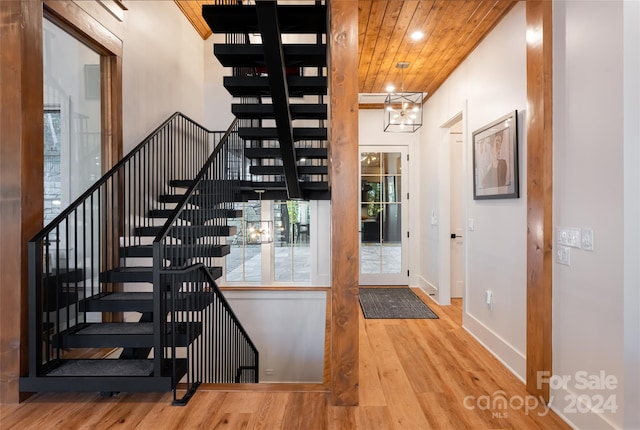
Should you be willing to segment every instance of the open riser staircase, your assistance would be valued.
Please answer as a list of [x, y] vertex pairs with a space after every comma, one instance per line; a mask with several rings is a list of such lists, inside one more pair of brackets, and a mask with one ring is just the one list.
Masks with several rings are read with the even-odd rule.
[[105, 393], [128, 391], [174, 391], [174, 403], [186, 403], [200, 383], [258, 382], [258, 352], [214, 281], [223, 274], [218, 262], [230, 252], [224, 238], [235, 234], [235, 227], [227, 226], [227, 219], [243, 216], [233, 208], [233, 202], [241, 198], [240, 185], [244, 179], [244, 158], [236, 121], [226, 133], [208, 131], [177, 112], [64, 211], [29, 243], [30, 284], [29, 301], [29, 375], [20, 380], [20, 391], [95, 391]]
[[247, 2], [220, 0], [216, 4], [203, 6], [202, 14], [214, 34], [226, 34], [225, 43], [214, 44], [214, 54], [222, 65], [232, 69], [232, 76], [224, 77], [224, 86], [236, 99], [232, 106], [232, 112], [240, 121], [239, 134], [245, 143], [245, 155], [252, 159], [249, 171], [252, 176], [244, 188], [250, 190], [261, 188], [265, 190], [264, 199], [329, 199], [327, 124], [327, 80], [326, 7], [322, 2], [299, 4], [278, 4], [274, 1]]
[[[224, 257], [231, 251], [226, 239], [239, 233], [226, 220], [243, 217], [233, 203], [256, 199], [255, 190], [263, 190], [263, 199], [329, 199], [327, 122], [326, 34], [326, 9], [325, 4], [277, 5], [275, 1], [262, 1], [255, 5], [243, 5], [238, 1], [220, 0], [217, 5], [203, 6], [203, 15], [215, 33], [226, 33], [226, 43], [214, 46], [214, 55], [234, 72], [223, 83], [235, 99], [231, 109], [236, 118], [227, 132], [211, 132], [177, 112], [145, 139], [29, 242], [29, 373], [20, 379], [21, 392], [58, 391], [133, 392], [173, 390], [174, 404], [185, 404], [201, 383], [258, 382], [259, 353], [215, 282], [223, 273]], [[282, 43], [292, 35], [296, 42]]]

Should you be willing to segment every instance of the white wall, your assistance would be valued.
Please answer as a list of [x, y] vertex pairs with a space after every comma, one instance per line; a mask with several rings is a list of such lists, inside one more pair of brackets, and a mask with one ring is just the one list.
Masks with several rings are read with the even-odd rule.
[[84, 9], [123, 41], [122, 67], [123, 75], [123, 152], [127, 153], [174, 112], [180, 111], [199, 123], [204, 123], [204, 67], [203, 48], [204, 42], [173, 1], [126, 1], [127, 10], [123, 22], [117, 20], [96, 2], [78, 1], [78, 5]]
[[204, 42], [204, 80], [205, 126], [211, 130], [221, 131], [226, 130], [234, 119], [231, 110], [232, 97], [223, 85], [223, 76], [231, 76], [231, 68], [224, 68], [213, 54], [213, 43], [224, 43], [225, 39], [225, 34], [213, 34]]
[[640, 227], [638, 221], [640, 217], [640, 154], [640, 83], [640, 2], [624, 2], [624, 81], [624, 146], [623, 150], [624, 166], [624, 254], [624, 377], [624, 429], [640, 428], [640, 392], [640, 311]]
[[[420, 235], [420, 286], [447, 305], [449, 299], [448, 270], [448, 255], [442, 255], [449, 241], [449, 183], [450, 173], [449, 128], [451, 119], [462, 113], [464, 150], [463, 168], [466, 173], [464, 180], [464, 194], [465, 218], [473, 218], [475, 226], [474, 231], [465, 231], [466, 263], [466, 284], [463, 320], [464, 326], [523, 380], [525, 376], [526, 321], [526, 167], [523, 154], [526, 154], [526, 136], [524, 132], [526, 91], [525, 4], [519, 2], [426, 103], [420, 157], [420, 199], [419, 217], [422, 228]], [[472, 132], [514, 110], [518, 110], [520, 164], [520, 199], [473, 200], [473, 192], [471, 136]], [[493, 290], [494, 303], [491, 309], [485, 304], [485, 290]], [[438, 219], [437, 225], [431, 225], [432, 212]]]
[[[553, 374], [568, 378], [567, 383], [552, 389], [553, 407], [576, 426], [583, 429], [638, 428], [638, 336], [638, 219], [638, 124], [640, 117], [638, 106], [638, 3], [615, 1], [570, 1], [554, 3], [554, 222], [556, 226], [594, 228], [594, 252], [571, 248], [571, 266], [555, 265], [553, 280]], [[605, 404], [603, 413], [576, 413], [571, 403], [579, 394], [590, 400], [600, 396], [612, 403]], [[604, 389], [582, 388], [577, 378], [578, 372], [599, 376], [602, 372], [616, 382]], [[624, 415], [635, 416], [635, 426], [624, 426]], [[625, 333], [627, 338], [627, 370], [632, 371], [628, 380], [625, 374]], [[626, 7], [636, 11], [625, 20]], [[635, 60], [629, 64], [625, 54], [632, 54]], [[624, 53], [624, 40], [633, 44]], [[624, 381], [630, 394], [626, 399]], [[621, 409], [613, 411], [613, 403]], [[625, 330], [625, 313], [628, 325]]]
[[[259, 351], [260, 382], [283, 382], [322, 383], [324, 366], [324, 349], [327, 291], [236, 291], [226, 290], [224, 294]], [[267, 374], [267, 369], [271, 369], [273, 374]]]

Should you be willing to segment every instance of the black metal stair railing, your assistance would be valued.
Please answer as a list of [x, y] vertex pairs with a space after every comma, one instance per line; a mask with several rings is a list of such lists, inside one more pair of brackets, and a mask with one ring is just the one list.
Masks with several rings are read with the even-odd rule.
[[[163, 355], [158, 360], [172, 359], [174, 373], [178, 368], [181, 360], [186, 360], [187, 371], [182, 384], [186, 392], [179, 400], [174, 388], [174, 403], [186, 403], [200, 383], [258, 382], [258, 351], [219, 289], [211, 273], [217, 259], [228, 253], [223, 237], [235, 234], [234, 227], [227, 226], [227, 218], [237, 217], [233, 203], [239, 195], [241, 181], [244, 175], [244, 164], [242, 158], [242, 143], [237, 134], [237, 121], [234, 121], [202, 169], [189, 186], [166, 223], [154, 240], [154, 295], [159, 315], [168, 315], [165, 321], [157, 321], [160, 341], [179, 332], [191, 337], [191, 331], [197, 331], [197, 340], [185, 348], [178, 348], [174, 341], [162, 344]], [[174, 264], [176, 250], [181, 253], [180, 264]], [[178, 240], [181, 246], [176, 248]]]
[[125, 249], [144, 245], [144, 239], [135, 233], [139, 229], [153, 225], [154, 220], [147, 216], [149, 211], [170, 208], [159, 200], [159, 196], [166, 193], [172, 180], [190, 180], [196, 176], [211, 153], [214, 144], [224, 133], [212, 133], [179, 112], [169, 118], [71, 204], [29, 242], [29, 378], [37, 378], [58, 365], [65, 356], [64, 334], [92, 321], [101, 322], [104, 317], [100, 312], [88, 312], [82, 304], [86, 299], [121, 290], [122, 274], [141, 276], [143, 281], [151, 282], [151, 274], [130, 265]]
[[[126, 305], [128, 310], [139, 310], [146, 325], [153, 324], [153, 357], [149, 376], [158, 376], [162, 381], [141, 388], [142, 379], [123, 382], [102, 376], [91, 379], [91, 387], [103, 391], [169, 388], [163, 381], [169, 377], [175, 404], [185, 404], [201, 382], [258, 382], [258, 352], [217, 286], [211, 269], [216, 259], [227, 255], [229, 247], [219, 237], [235, 233], [226, 224], [226, 218], [239, 216], [233, 208], [233, 201], [238, 197], [239, 183], [246, 175], [243, 148], [234, 123], [226, 133], [210, 132], [177, 112], [57, 217], [29, 243], [30, 284], [29, 303], [30, 308], [29, 325], [30, 359], [29, 376], [20, 380], [26, 390], [68, 390], [63, 380], [56, 377], [36, 382], [37, 378], [67, 373], [65, 347], [80, 342], [70, 340], [73, 335], [106, 317], [95, 306], [98, 301], [122, 290], [120, 282], [153, 282], [152, 303], [135, 302]], [[143, 346], [122, 356], [135, 365], [148, 354]], [[86, 373], [68, 382], [83, 392], [91, 376]], [[153, 256], [148, 266], [132, 267], [128, 261]], [[188, 191], [181, 197], [167, 192], [185, 186]], [[169, 217], [163, 226], [154, 227], [154, 219]], [[177, 400], [177, 387], [184, 387], [187, 393]], [[160, 230], [155, 240], [148, 234]]]

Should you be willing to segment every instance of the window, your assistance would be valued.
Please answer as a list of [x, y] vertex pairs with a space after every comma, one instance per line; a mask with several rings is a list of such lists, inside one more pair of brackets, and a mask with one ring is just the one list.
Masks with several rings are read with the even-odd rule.
[[[303, 201], [254, 201], [236, 203], [234, 209], [242, 211], [242, 217], [228, 220], [229, 225], [236, 226], [236, 234], [226, 240], [231, 246], [230, 254], [225, 257], [225, 281], [231, 283], [247, 282], [268, 285], [275, 283], [292, 283], [305, 284], [311, 282], [311, 257], [310, 238], [312, 227], [310, 220], [310, 203]], [[272, 221], [274, 242], [266, 244], [255, 244], [247, 237], [245, 229], [246, 222], [265, 221]]]

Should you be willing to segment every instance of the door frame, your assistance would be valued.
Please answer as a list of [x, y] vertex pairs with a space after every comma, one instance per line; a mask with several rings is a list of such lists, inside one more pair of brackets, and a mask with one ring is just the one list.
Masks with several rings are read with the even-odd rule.
[[[360, 264], [358, 272], [359, 280], [359, 284], [368, 286], [383, 285], [396, 285], [409, 286], [409, 237], [406, 236], [409, 231], [409, 200], [407, 197], [409, 190], [409, 164], [407, 158], [409, 151], [409, 144], [405, 145], [359, 145], [358, 150], [358, 156], [360, 161], [361, 152], [383, 152], [388, 153], [397, 152], [401, 154], [401, 180], [400, 187], [402, 194], [400, 206], [401, 208], [401, 215], [400, 219], [401, 225], [401, 268], [399, 274], [386, 274], [380, 273], [369, 275], [363, 275], [361, 272], [362, 259], [360, 258]], [[361, 256], [362, 233], [361, 224], [360, 222], [358, 241], [358, 255]], [[358, 164], [358, 183], [359, 189], [362, 176], [361, 163], [359, 160]], [[360, 215], [362, 204], [360, 192], [357, 203], [358, 213]]]
[[45, 16], [80, 39], [101, 54], [101, 75], [105, 83], [102, 90], [103, 146], [106, 150], [102, 161], [105, 170], [122, 157], [122, 42], [107, 29], [74, 2], [49, 0], [17, 0], [10, 2], [0, 2], [0, 9], [6, 18], [0, 27], [4, 48], [3, 71], [10, 71], [0, 84], [0, 97], [11, 118], [0, 127], [0, 134], [3, 151], [12, 156], [5, 161], [13, 168], [2, 172], [1, 179], [11, 185], [11, 195], [2, 196], [2, 225], [5, 230], [4, 251], [0, 253], [3, 261], [3, 278], [7, 281], [0, 290], [3, 305], [2, 322], [0, 332], [2, 350], [7, 352], [0, 375], [8, 383], [0, 385], [0, 403], [16, 403], [25, 397], [19, 390], [17, 375], [24, 375], [28, 370], [28, 300], [27, 242], [42, 228], [43, 210], [43, 112], [43, 72], [42, 21]]
[[[434, 299], [441, 305], [451, 305], [451, 266], [450, 262], [451, 248], [450, 235], [451, 231], [450, 212], [451, 190], [450, 153], [450, 128], [458, 122], [462, 121], [462, 169], [463, 173], [462, 206], [463, 220], [467, 220], [468, 208], [469, 179], [468, 174], [468, 151], [467, 138], [468, 134], [466, 118], [467, 109], [466, 101], [464, 107], [455, 115], [440, 126], [442, 131], [440, 143], [439, 174], [440, 185], [439, 189], [440, 193], [438, 205], [440, 209], [438, 228], [439, 242], [439, 271], [438, 288]], [[467, 288], [469, 284], [467, 271], [468, 247], [468, 240], [464, 240], [463, 251], [464, 287], [463, 297], [467, 297]], [[463, 314], [466, 314], [466, 301], [463, 301]], [[464, 228], [465, 234], [468, 228]]]

